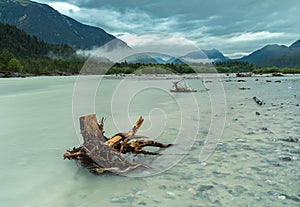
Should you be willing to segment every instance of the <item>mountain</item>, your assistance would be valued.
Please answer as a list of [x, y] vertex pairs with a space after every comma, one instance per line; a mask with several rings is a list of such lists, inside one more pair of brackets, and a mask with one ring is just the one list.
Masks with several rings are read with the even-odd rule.
[[201, 63], [221, 62], [225, 61], [230, 60], [229, 58], [224, 56], [219, 50], [215, 49], [211, 49], [211, 50], [194, 51], [187, 54], [183, 56], [179, 57], [165, 57], [163, 58], [158, 55], [160, 54], [156, 54], [156, 56], [152, 54], [152, 56], [156, 61], [157, 63], [162, 64], [172, 64], [170, 63], [177, 64], [182, 64]]
[[131, 64], [141, 63], [144, 64], [156, 64], [158, 63], [156, 59], [153, 57], [152, 57], [151, 53], [147, 54], [147, 53], [143, 54], [134, 54], [127, 57], [123, 60], [121, 61], [126, 61]]
[[40, 40], [56, 44], [66, 44], [70, 46], [74, 46], [84, 48], [91, 48], [97, 46], [101, 46], [113, 40], [115, 40], [111, 46], [112, 50], [115, 47], [128, 47], [127, 44], [112, 35], [107, 33], [101, 28], [85, 25], [67, 16], [61, 14], [49, 6], [45, 4], [38, 3], [27, 0], [0, 0], [0, 22], [14, 25], [18, 28], [23, 30], [27, 33], [35, 36]]
[[174, 57], [170, 57], [166, 62], [166, 63], [170, 63], [171, 65], [171, 63], [176, 64], [187, 64], [180, 58]]
[[267, 45], [260, 49], [256, 51], [255, 51], [249, 55], [242, 58], [240, 60], [247, 62], [253, 63], [257, 63], [265, 59], [269, 58], [273, 58], [282, 56], [288, 53], [289, 51], [289, 47], [282, 45], [273, 44], [271, 45]]
[[157, 63], [162, 64], [173, 64], [171, 63], [176, 64], [185, 64], [181, 59], [176, 57], [171, 57], [172, 56], [168, 57], [165, 57], [164, 59], [161, 57], [157, 57], [153, 58], [155, 59]]
[[196, 63], [197, 62], [221, 62], [229, 60], [229, 58], [224, 56], [219, 50], [215, 49], [211, 49], [211, 50], [194, 51], [189, 53], [184, 56], [179, 59], [181, 59], [186, 62]]
[[258, 66], [263, 67], [271, 67], [275, 66], [276, 67], [283, 68], [287, 67], [289, 68], [296, 67], [300, 67], [300, 49], [293, 51], [285, 55], [278, 57], [271, 58], [267, 58], [257, 63]]
[[156, 57], [154, 58], [155, 60], [158, 64], [166, 64], [167, 60], [166, 62], [162, 57]]
[[290, 45], [289, 48], [297, 50], [300, 49], [300, 39]]
[[249, 55], [238, 59], [238, 61], [243, 61], [255, 64], [261, 67], [273, 67], [271, 66], [280, 67], [293, 67], [300, 66], [300, 39], [293, 43], [289, 46], [275, 44], [269, 45], [267, 45], [260, 49], [255, 51]]

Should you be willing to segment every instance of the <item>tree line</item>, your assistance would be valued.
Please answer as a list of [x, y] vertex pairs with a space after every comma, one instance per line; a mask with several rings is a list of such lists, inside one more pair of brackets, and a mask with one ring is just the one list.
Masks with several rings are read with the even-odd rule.
[[140, 63], [128, 63], [125, 61], [123, 62], [114, 64], [112, 68], [107, 72], [110, 74], [130, 74], [134, 73], [138, 74], [151, 73], [159, 74], [160, 73], [175, 73], [179, 74], [188, 73], [216, 73], [214, 72], [223, 73], [230, 73], [245, 72], [249, 72], [257, 68], [256, 66], [247, 62], [231, 61], [211, 63], [196, 63], [192, 64], [178, 63], [156, 64], [150, 63], [146, 64]]

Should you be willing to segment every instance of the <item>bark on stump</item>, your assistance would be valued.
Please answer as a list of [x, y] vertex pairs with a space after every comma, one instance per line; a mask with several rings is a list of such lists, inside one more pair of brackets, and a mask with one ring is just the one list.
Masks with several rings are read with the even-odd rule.
[[97, 122], [96, 114], [86, 115], [87, 116], [80, 117], [80, 129], [84, 141], [82, 146], [68, 150], [64, 155], [64, 159], [74, 160], [78, 161], [80, 165], [92, 172], [98, 174], [108, 171], [114, 173], [125, 173], [133, 170], [137, 168], [148, 168], [148, 166], [141, 164], [127, 161], [122, 154], [128, 153], [157, 155], [157, 152], [150, 152], [143, 150], [143, 147], [150, 146], [166, 148], [172, 145], [170, 144], [165, 144], [151, 140], [143, 140], [148, 137], [136, 135], [135, 134], [142, 124], [144, 120], [141, 116], [130, 131], [123, 133], [118, 133], [111, 138], [104, 137], [104, 118], [101, 119], [100, 123]]

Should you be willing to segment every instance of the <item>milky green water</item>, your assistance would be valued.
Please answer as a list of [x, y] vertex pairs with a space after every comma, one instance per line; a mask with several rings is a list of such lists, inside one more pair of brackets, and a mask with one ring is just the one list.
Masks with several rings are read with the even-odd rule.
[[[188, 84], [199, 91], [194, 95], [198, 108], [186, 101], [188, 94], [170, 94], [162, 89], [171, 86], [171, 80], [143, 80], [131, 79], [124, 82], [130, 86], [122, 87], [157, 86], [161, 89], [148, 88], [130, 97], [130, 107], [124, 101], [128, 95], [122, 90], [116, 91], [122, 81], [113, 79], [102, 80], [95, 98], [95, 111], [98, 117], [107, 117], [105, 127], [106, 135], [110, 136], [119, 131], [127, 131], [140, 114], [146, 120], [139, 133], [153, 137], [158, 136], [158, 141], [173, 142], [178, 132], [182, 115], [191, 120], [192, 129], [182, 129], [187, 135], [191, 135], [200, 119], [200, 125], [192, 147], [184, 152], [183, 159], [166, 171], [154, 176], [137, 178], [113, 175], [96, 176], [77, 166], [75, 162], [61, 159], [65, 150], [80, 145], [82, 140], [77, 136], [73, 122], [72, 107], [73, 88], [77, 77], [44, 77], [20, 79], [0, 79], [0, 140], [1, 146], [0, 155], [1, 159], [0, 186], [0, 206], [6, 207], [89, 206], [238, 206], [300, 206], [300, 200], [300, 148], [300, 143], [286, 142], [280, 139], [293, 138], [300, 140], [300, 76], [289, 76], [287, 77], [260, 77], [244, 78], [245, 82], [237, 82], [238, 78], [206, 78], [206, 87], [210, 88], [218, 81], [223, 84], [227, 100], [225, 129], [214, 153], [204, 162], [199, 163], [199, 155], [205, 143], [210, 124], [211, 108], [208, 92], [202, 91], [204, 86], [201, 80], [187, 80]], [[263, 100], [266, 105], [259, 106], [252, 100], [253, 95]], [[181, 100], [187, 113], [181, 114], [177, 100]], [[126, 114], [120, 123], [114, 124], [114, 118]], [[164, 116], [166, 123], [162, 132], [160, 121]], [[240, 87], [250, 88], [250, 90], [239, 90]], [[151, 130], [153, 126], [158, 127], [156, 131]], [[280, 79], [280, 83], [274, 82]]]

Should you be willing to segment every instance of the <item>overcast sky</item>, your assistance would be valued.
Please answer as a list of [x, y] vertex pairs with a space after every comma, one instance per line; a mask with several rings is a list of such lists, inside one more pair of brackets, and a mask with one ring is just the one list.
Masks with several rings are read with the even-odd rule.
[[[60, 12], [75, 19], [80, 22], [91, 25], [100, 27], [109, 33], [121, 38], [125, 35], [129, 34], [136, 35], [143, 33], [148, 33], [159, 32], [166, 33], [190, 40], [201, 49], [210, 49], [214, 48], [218, 49], [226, 55], [230, 57], [238, 57], [247, 54], [268, 44], [280, 44], [289, 45], [300, 38], [300, 26], [299, 22], [300, 10], [300, 0], [287, 0], [283, 1], [277, 0], [160, 0], [156, 1], [152, 0], [64, 0], [57, 1], [45, 0], [36, 0], [37, 2], [46, 3]], [[130, 46], [135, 43], [127, 42]]]

